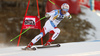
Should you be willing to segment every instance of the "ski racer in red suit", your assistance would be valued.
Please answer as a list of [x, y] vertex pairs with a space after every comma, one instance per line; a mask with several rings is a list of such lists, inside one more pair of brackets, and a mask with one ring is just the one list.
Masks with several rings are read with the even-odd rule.
[[50, 17], [46, 22], [40, 34], [38, 35], [33, 39], [31, 41], [28, 45], [28, 46], [24, 48], [28, 49], [26, 48], [31, 48], [31, 46], [32, 46], [38, 41], [46, 34], [51, 31], [52, 31], [55, 33], [51, 36], [53, 37], [49, 37], [51, 38], [47, 41], [48, 42], [43, 45], [45, 46], [50, 45], [52, 41], [54, 41], [58, 36], [60, 32], [60, 30], [61, 29], [57, 28], [57, 26], [64, 18], [71, 19], [72, 18], [68, 11], [69, 9], [69, 5], [66, 3], [65, 3], [61, 5], [61, 9], [57, 10], [54, 10], [50, 12], [47, 12], [45, 15], [45, 17]]

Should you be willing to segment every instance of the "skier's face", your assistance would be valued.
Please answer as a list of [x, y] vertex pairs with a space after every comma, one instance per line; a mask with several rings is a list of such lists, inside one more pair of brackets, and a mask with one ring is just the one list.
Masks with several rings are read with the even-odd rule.
[[66, 14], [66, 11], [61, 10], [62, 15], [63, 14]]

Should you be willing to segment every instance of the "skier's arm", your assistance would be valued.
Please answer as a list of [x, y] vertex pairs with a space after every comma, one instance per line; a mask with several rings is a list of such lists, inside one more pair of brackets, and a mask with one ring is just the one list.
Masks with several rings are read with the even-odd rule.
[[50, 16], [55, 14], [55, 13], [54, 9], [53, 11], [49, 12], [48, 11], [45, 15], [45, 17], [50, 17]]

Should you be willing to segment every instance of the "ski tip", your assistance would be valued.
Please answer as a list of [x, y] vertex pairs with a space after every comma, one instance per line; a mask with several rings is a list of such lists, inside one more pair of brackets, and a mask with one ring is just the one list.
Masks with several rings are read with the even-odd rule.
[[34, 50], [37, 50], [37, 48], [35, 47], [31, 48]]
[[21, 50], [27, 50], [25, 48], [21, 48]]
[[58, 44], [56, 45], [59, 47], [62, 45]]

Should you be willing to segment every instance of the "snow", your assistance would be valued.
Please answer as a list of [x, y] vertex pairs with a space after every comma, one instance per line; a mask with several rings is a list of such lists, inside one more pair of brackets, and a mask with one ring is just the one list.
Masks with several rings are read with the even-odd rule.
[[[81, 15], [77, 16], [79, 17], [83, 20], [87, 20], [89, 22], [94, 26], [96, 30], [90, 29], [86, 31], [90, 33], [90, 34], [86, 36], [90, 39], [88, 40], [100, 40], [100, 11], [98, 11], [92, 12], [89, 8], [82, 6], [81, 5], [81, 10], [84, 14], [85, 12], [85, 15]], [[94, 35], [95, 35], [95, 36], [94, 37]]]
[[35, 51], [27, 51], [21, 50], [22, 47], [26, 47], [25, 46], [15, 47], [1, 48], [0, 51], [0, 56], [100, 56], [100, 41], [98, 42], [81, 42], [69, 43], [65, 43], [61, 44], [61, 47], [52, 48], [38, 49]]
[[[91, 34], [87, 35], [87, 36], [89, 39], [89, 41], [79, 42], [65, 43], [61, 43], [61, 47], [52, 48], [38, 49], [35, 51], [27, 51], [21, 50], [22, 47], [26, 47], [25, 46], [15, 47], [17, 46], [7, 47], [1, 47], [3, 48], [0, 47], [0, 56], [100, 56], [100, 14], [99, 16], [100, 12], [100, 11], [93, 12], [89, 10], [91, 9], [89, 9], [85, 7], [81, 7], [82, 12], [86, 14], [84, 15], [79, 15], [78, 18], [79, 16], [82, 20], [86, 20], [90, 22], [96, 29], [96, 30], [93, 29], [85, 30]], [[3, 44], [0, 44], [0, 46], [4, 46]]]
[[98, 10], [95, 11], [98, 16], [100, 16], [100, 11]]

